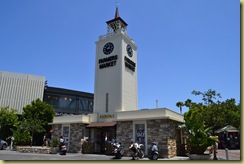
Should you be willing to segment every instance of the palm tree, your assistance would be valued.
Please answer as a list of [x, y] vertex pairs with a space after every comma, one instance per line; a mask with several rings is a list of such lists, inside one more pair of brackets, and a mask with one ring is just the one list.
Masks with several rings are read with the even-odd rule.
[[185, 102], [185, 106], [189, 108], [190, 109], [192, 102], [190, 99], [187, 99]]
[[180, 108], [180, 112], [182, 115], [182, 106], [184, 106], [184, 103], [182, 102], [178, 102], [177, 101], [176, 106]]

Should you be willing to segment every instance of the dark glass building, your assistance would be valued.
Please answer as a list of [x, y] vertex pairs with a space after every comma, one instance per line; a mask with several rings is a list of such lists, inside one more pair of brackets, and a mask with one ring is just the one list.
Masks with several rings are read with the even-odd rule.
[[73, 114], [86, 114], [93, 113], [93, 106], [94, 94], [85, 92], [70, 90], [61, 88], [51, 87], [46, 87], [44, 92], [44, 96], [43, 101], [53, 106], [53, 107], [55, 111], [56, 115]]

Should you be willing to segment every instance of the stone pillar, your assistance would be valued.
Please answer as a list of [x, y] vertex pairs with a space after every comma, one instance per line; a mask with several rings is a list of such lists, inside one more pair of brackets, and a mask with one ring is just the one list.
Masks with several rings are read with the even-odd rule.
[[126, 156], [130, 156], [129, 148], [128, 148], [130, 144], [131, 139], [133, 139], [133, 122], [131, 121], [122, 121], [124, 122], [119, 122], [117, 123], [117, 127], [116, 134], [117, 140], [121, 141], [122, 146], [123, 144], [124, 150], [124, 155]]
[[76, 123], [78, 124], [70, 124], [70, 140], [69, 142], [70, 146], [69, 147], [69, 151], [75, 153], [80, 152], [80, 151], [82, 148], [80, 142], [81, 144], [81, 140], [84, 136], [84, 132], [85, 128], [84, 124], [80, 123]]
[[167, 140], [168, 150], [168, 158], [171, 158], [177, 155], [176, 143], [176, 139], [169, 139]]

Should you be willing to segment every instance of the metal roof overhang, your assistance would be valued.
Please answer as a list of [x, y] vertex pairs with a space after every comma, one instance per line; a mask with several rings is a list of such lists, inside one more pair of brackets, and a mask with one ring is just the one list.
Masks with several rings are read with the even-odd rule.
[[109, 127], [113, 126], [117, 124], [117, 122], [95, 122], [91, 123], [85, 127]]
[[230, 125], [228, 125], [224, 127], [216, 131], [218, 132], [216, 133], [220, 133], [225, 131], [228, 132], [238, 132], [240, 131], [236, 128]]
[[220, 133], [225, 131], [228, 132], [239, 132], [239, 130], [235, 129], [227, 129], [225, 130], [218, 130], [217, 133]]

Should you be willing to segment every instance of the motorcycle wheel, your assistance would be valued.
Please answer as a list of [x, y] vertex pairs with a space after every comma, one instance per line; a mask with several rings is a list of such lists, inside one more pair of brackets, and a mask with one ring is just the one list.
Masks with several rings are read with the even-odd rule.
[[157, 154], [153, 154], [152, 159], [153, 160], [157, 160], [158, 159], [158, 155]]
[[122, 157], [120, 153], [118, 153], [114, 156], [118, 159], [121, 159]]
[[66, 155], [66, 152], [65, 151], [61, 151], [60, 154], [61, 155]]
[[1, 149], [3, 150], [7, 149], [7, 145], [5, 144], [3, 144]]

